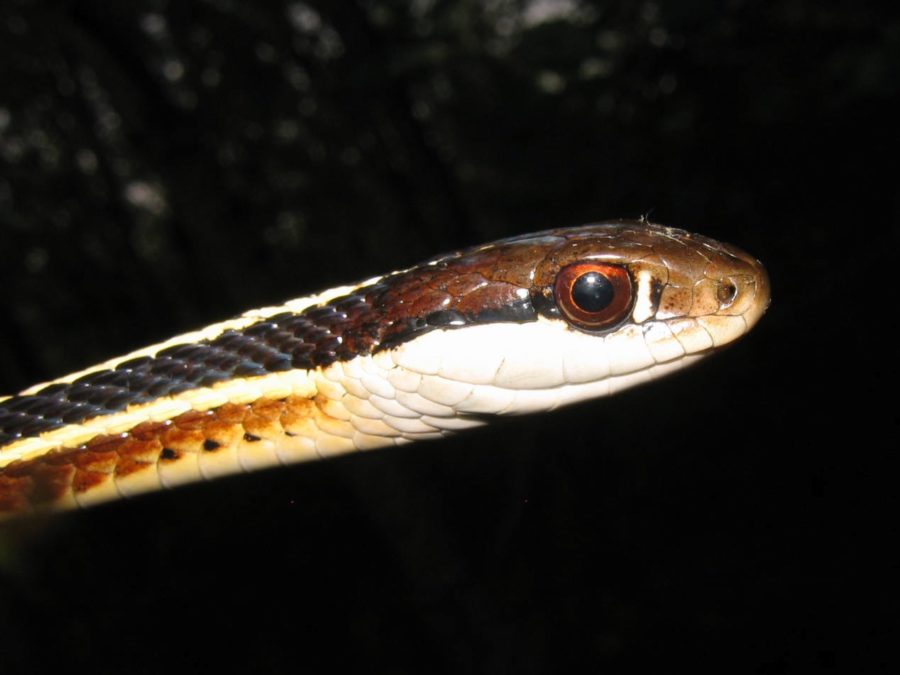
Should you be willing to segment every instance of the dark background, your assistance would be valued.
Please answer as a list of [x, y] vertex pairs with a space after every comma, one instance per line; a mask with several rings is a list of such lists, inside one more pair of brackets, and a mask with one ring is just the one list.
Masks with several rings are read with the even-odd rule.
[[450, 440], [241, 477], [0, 530], [0, 672], [126, 672], [226, 668], [254, 672], [507, 673], [659, 671], [714, 665], [726, 673], [897, 672], [889, 667], [888, 573], [896, 573], [895, 473], [886, 462], [896, 451], [896, 252], [900, 211], [897, 134], [900, 115], [900, 18], [859, 2], [584, 2], [580, 0], [253, 2], [247, 0], [98, 2], [4, 0], [0, 15], [0, 383], [6, 393], [240, 312], [410, 264], [438, 252], [531, 230], [639, 215], [739, 244], [767, 263], [773, 282], [773, 307], [750, 337], [692, 370], [648, 387], [547, 415], [509, 421]]

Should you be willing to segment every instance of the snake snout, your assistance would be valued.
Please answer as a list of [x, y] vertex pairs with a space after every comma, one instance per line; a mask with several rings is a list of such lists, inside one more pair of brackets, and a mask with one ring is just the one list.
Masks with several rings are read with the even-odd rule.
[[766, 270], [758, 260], [740, 251], [740, 256], [735, 256], [731, 268], [718, 279], [716, 286], [716, 298], [719, 304], [716, 314], [727, 316], [742, 316], [746, 322], [748, 330], [758, 322], [768, 307], [771, 300], [769, 279]]

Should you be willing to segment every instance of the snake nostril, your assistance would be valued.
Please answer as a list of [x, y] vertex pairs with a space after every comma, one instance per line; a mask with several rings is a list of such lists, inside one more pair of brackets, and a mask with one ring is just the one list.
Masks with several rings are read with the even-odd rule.
[[723, 307], [727, 307], [733, 303], [737, 295], [738, 291], [736, 284], [731, 279], [724, 279], [719, 282], [717, 288], [717, 299]]

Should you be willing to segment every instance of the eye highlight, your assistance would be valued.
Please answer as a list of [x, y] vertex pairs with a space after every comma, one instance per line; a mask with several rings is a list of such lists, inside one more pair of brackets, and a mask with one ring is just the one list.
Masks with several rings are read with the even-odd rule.
[[598, 331], [613, 327], [620, 322], [628, 315], [634, 300], [633, 286], [630, 275], [624, 267], [597, 262], [583, 262], [569, 265], [561, 269], [556, 278], [554, 292], [557, 305], [565, 318], [573, 325], [586, 331]]

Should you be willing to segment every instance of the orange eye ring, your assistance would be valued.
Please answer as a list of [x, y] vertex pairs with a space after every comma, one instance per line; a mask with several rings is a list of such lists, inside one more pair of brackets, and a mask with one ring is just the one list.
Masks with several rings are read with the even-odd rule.
[[600, 331], [613, 327], [622, 321], [629, 313], [633, 304], [634, 296], [633, 284], [627, 269], [621, 266], [597, 262], [582, 262], [569, 265], [561, 269], [557, 275], [554, 287], [556, 304], [565, 318], [576, 327], [586, 331]]

